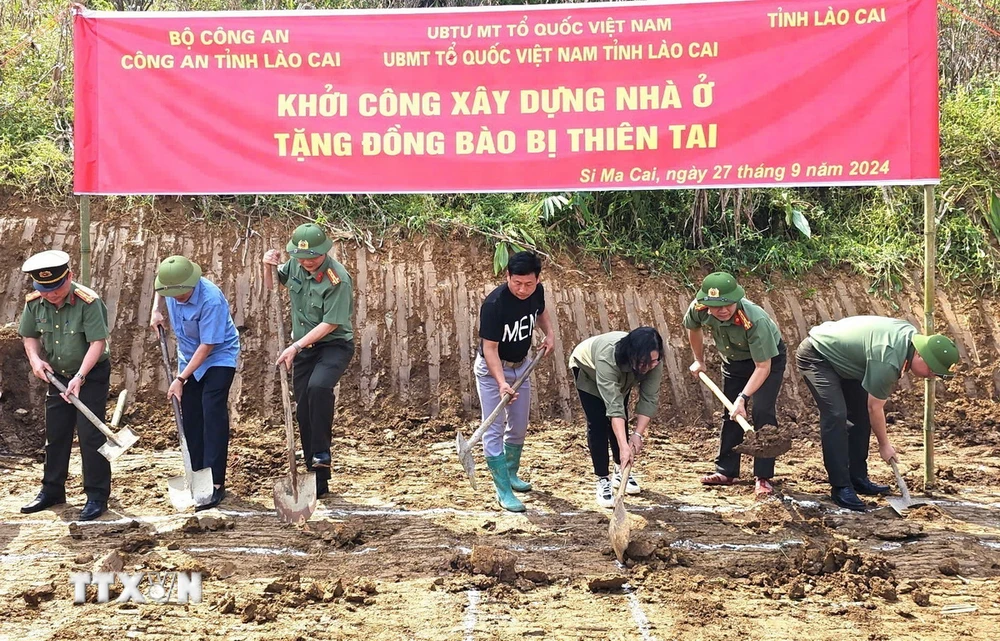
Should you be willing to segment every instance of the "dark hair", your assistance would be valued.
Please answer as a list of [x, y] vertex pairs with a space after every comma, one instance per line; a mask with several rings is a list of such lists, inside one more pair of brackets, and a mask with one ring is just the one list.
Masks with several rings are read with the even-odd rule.
[[521, 251], [512, 255], [509, 259], [507, 265], [507, 271], [508, 275], [526, 275], [533, 274], [537, 277], [539, 276], [542, 268], [541, 258], [535, 252], [529, 251]]
[[616, 344], [615, 351], [615, 360], [619, 368], [630, 367], [635, 374], [639, 374], [642, 368], [651, 364], [650, 352], [657, 351], [663, 358], [663, 343], [661, 335], [654, 327], [640, 327], [631, 331]]

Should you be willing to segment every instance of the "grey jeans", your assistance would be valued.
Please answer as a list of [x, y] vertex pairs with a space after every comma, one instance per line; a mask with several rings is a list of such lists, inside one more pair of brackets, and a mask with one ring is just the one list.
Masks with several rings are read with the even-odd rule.
[[[504, 454], [503, 444], [523, 445], [526, 435], [530, 408], [531, 384], [529, 376], [518, 390], [518, 397], [501, 411], [484, 433], [482, 441], [485, 455], [492, 457]], [[490, 374], [484, 356], [477, 355], [473, 369], [475, 376], [481, 407], [481, 422], [485, 420], [501, 402], [501, 396], [497, 382]], [[516, 369], [504, 364], [504, 376], [507, 383], [512, 385], [515, 380], [528, 366], [530, 361], [527, 357]]]

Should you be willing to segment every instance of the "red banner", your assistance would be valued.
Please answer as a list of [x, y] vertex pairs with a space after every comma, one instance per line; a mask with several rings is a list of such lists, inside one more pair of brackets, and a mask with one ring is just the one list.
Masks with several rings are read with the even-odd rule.
[[529, 191], [935, 183], [939, 177], [936, 24], [936, 0], [870, 0], [771, 2], [751, 0], [689, 4], [635, 3], [556, 5], [437, 11], [179, 12], [154, 13], [80, 12], [75, 19], [76, 192], [83, 194], [158, 194]]

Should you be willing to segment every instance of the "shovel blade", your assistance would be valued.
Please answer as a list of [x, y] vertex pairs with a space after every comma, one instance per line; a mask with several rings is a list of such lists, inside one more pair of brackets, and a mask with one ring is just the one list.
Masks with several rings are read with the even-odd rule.
[[905, 516], [908, 510], [914, 503], [910, 503], [901, 497], [887, 497], [887, 501], [894, 511], [900, 516]]
[[616, 499], [608, 531], [610, 542], [620, 564], [624, 562], [624, 554], [628, 546], [630, 537], [630, 526], [624, 504], [623, 497], [619, 495]]
[[109, 439], [99, 449], [99, 453], [103, 455], [108, 461], [113, 461], [123, 454], [128, 449], [138, 441], [138, 437], [130, 428], [124, 428], [115, 435], [116, 444]]
[[475, 461], [471, 450], [466, 439], [462, 436], [461, 432], [456, 431], [456, 447], [459, 459], [469, 479], [471, 485], [474, 490], [477, 488], [475, 477]]
[[168, 478], [168, 494], [171, 503], [177, 511], [185, 511], [195, 506], [195, 501], [191, 492], [187, 486], [185, 477], [180, 476]]
[[276, 511], [280, 520], [286, 523], [295, 524], [301, 524], [306, 522], [315, 510], [317, 504], [316, 485], [316, 473], [297, 474], [297, 484], [293, 485], [290, 477], [282, 477], [275, 482], [273, 497]]

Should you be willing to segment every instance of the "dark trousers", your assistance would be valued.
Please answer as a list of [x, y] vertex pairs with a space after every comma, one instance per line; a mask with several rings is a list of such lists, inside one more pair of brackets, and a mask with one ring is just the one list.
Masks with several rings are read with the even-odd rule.
[[850, 487], [853, 480], [868, 479], [867, 461], [871, 431], [871, 426], [867, 406], [868, 394], [863, 388], [860, 381], [842, 378], [817, 350], [810, 339], [806, 338], [797, 349], [796, 358], [797, 366], [818, 406], [820, 417], [820, 428], [823, 458], [831, 485], [835, 487]]
[[230, 431], [228, 404], [229, 393], [235, 374], [235, 367], [214, 366], [206, 370], [200, 382], [191, 377], [184, 386], [181, 402], [183, 426], [193, 470], [211, 467], [214, 484], [224, 486], [226, 472]]
[[[754, 425], [759, 428], [765, 425], [777, 425], [776, 410], [776, 400], [780, 390], [786, 365], [785, 345], [779, 342], [779, 355], [771, 359], [770, 373], [758, 390], [754, 393], [750, 406], [750, 414]], [[743, 442], [745, 433], [737, 422], [729, 418], [729, 412], [724, 410], [720, 436], [720, 446], [719, 453], [715, 461], [717, 472], [729, 477], [739, 477], [740, 465], [740, 454], [732, 449]], [[723, 363], [723, 390], [726, 397], [734, 403], [755, 370], [755, 363], [752, 359]], [[754, 475], [759, 478], [770, 479], [774, 476], [775, 459], [756, 457], [754, 461]]]
[[[106, 437], [81, 413], [71, 404], [62, 399], [56, 387], [49, 384], [46, 398], [46, 440], [43, 479], [43, 490], [54, 495], [64, 495], [75, 425], [80, 444], [84, 490], [88, 500], [107, 501], [110, 495], [111, 481], [111, 463], [97, 450], [106, 443]], [[110, 361], [106, 360], [93, 367], [81, 389], [79, 399], [103, 422], [106, 416], [106, 405], [109, 393]], [[63, 385], [69, 384], [68, 378], [55, 374]]]
[[[311, 461], [314, 454], [330, 451], [335, 400], [334, 388], [344, 373], [353, 356], [355, 347], [353, 341], [335, 340], [323, 343], [318, 343], [311, 348], [305, 349], [296, 356], [293, 363], [293, 387], [297, 405], [296, 414], [305, 461], [308, 469], [312, 469]], [[329, 477], [329, 469], [324, 468], [317, 470], [319, 482]]]
[[[615, 464], [620, 463], [620, 451], [617, 439], [612, 428], [611, 420], [607, 415], [607, 408], [602, 398], [577, 389], [580, 400], [587, 422], [587, 440], [595, 475], [599, 477], [608, 477], [610, 472], [609, 445]], [[625, 399], [626, 413], [626, 435], [628, 435], [628, 412], [627, 407], [630, 399], [627, 395]], [[579, 376], [579, 368], [573, 368], [574, 379]]]

